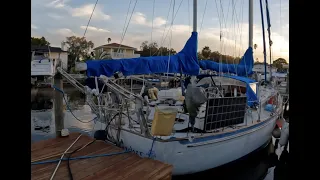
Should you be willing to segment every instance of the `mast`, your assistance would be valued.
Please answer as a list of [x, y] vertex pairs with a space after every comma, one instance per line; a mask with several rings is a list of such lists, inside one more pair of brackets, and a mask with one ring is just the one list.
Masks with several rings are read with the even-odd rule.
[[197, 32], [197, 0], [193, 0], [193, 32]]
[[[193, 32], [197, 32], [197, 0], [193, 0]], [[193, 84], [195, 83], [195, 80], [196, 76], [191, 76], [190, 83]]]
[[253, 48], [253, 0], [249, 0], [249, 47]]
[[269, 45], [269, 55], [270, 63], [269, 61], [270, 65], [270, 82], [272, 79], [272, 55], [271, 57], [272, 53], [271, 45], [272, 47], [271, 33], [271, 29], [270, 29], [271, 27], [270, 16], [268, 4], [268, 0], [265, 0], [266, 6], [267, 23], [268, 27], [267, 29], [268, 33]]
[[263, 13], [262, 0], [260, 0], [260, 7], [261, 15], [262, 27], [263, 43], [263, 48], [264, 60], [264, 64], [265, 68], [264, 66], [265, 72], [264, 70], [265, 76], [265, 83], [267, 80], [267, 71], [266, 56], [266, 51], [265, 36], [264, 22]]

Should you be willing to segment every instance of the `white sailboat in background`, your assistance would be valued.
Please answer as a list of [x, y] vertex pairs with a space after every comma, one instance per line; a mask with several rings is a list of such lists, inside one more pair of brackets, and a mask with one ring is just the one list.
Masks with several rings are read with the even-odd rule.
[[[78, 69], [86, 70], [88, 76], [94, 77], [95, 87], [83, 86], [65, 72], [61, 67], [56, 68], [68, 81], [86, 94], [89, 104], [102, 122], [106, 124], [106, 135], [108, 140], [143, 157], [149, 157], [173, 165], [173, 174], [178, 175], [194, 173], [217, 167], [238, 159], [265, 145], [271, 139], [271, 133], [282, 110], [282, 99], [278, 92], [270, 86], [263, 86], [251, 79], [240, 75], [252, 72], [253, 58], [252, 44], [253, 36], [253, 0], [249, 0], [249, 47], [238, 65], [228, 65], [219, 63], [197, 60], [197, 0], [193, 0], [193, 32], [183, 49], [177, 55], [167, 56], [145, 57], [128, 59], [88, 61], [84, 64], [79, 64]], [[154, 94], [158, 100], [150, 102], [142, 97], [145, 86], [143, 86], [140, 94], [135, 94], [117, 84], [115, 80], [108, 78], [118, 71], [123, 73], [129, 80], [131, 75], [140, 74], [169, 73], [180, 73], [191, 77], [186, 89], [173, 89], [160, 92]], [[200, 68], [218, 71], [220, 75], [210, 75], [203, 78], [199, 77]], [[104, 93], [98, 85], [98, 80], [104, 83]], [[225, 75], [220, 73], [234, 72], [239, 76]], [[97, 103], [93, 103], [95, 98]], [[169, 104], [167, 100], [171, 100]]]

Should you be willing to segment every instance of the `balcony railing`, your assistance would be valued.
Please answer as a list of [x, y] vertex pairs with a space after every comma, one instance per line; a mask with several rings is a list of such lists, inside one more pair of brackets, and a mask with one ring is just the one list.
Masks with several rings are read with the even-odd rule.
[[135, 58], [140, 57], [140, 54], [135, 54], [129, 55], [124, 53], [120, 53], [112, 52], [111, 55], [112, 59], [116, 59], [127, 58]]

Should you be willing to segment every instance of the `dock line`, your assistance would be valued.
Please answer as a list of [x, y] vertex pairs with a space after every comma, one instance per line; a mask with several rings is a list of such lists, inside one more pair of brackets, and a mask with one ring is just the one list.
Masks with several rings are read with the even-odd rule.
[[54, 178], [55, 174], [57, 171], [64, 156], [67, 151], [68, 153], [68, 151], [79, 139], [82, 135], [81, 133], [77, 138], [65, 151], [62, 155], [60, 159], [59, 158], [58, 163], [50, 179], [51, 180]]
[[[88, 159], [92, 158], [101, 157], [105, 157], [110, 156], [123, 154], [131, 152], [132, 151], [123, 151], [121, 152], [112, 153], [106, 154], [102, 154], [87, 156], [82, 156], [70, 158], [69, 160], [74, 160]], [[53, 163], [61, 161], [59, 160], [61, 159], [54, 159], [56, 160], [51, 160], [36, 162], [30, 164], [33, 165], [37, 165], [42, 164]], [[64, 158], [60, 160], [63, 161], [64, 161], [68, 160], [68, 158]]]
[[65, 95], [64, 91], [57, 87], [53, 85], [52, 86], [53, 89], [58, 91], [62, 93], [64, 101], [65, 101], [66, 105], [66, 106], [75, 119], [83, 123], [89, 123], [97, 119], [99, 117], [96, 117], [89, 121], [83, 121], [76, 117], [70, 107], [65, 97]]

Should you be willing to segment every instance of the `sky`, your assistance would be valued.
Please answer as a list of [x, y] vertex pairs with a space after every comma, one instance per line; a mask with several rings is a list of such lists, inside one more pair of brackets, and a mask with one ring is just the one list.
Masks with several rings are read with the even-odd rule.
[[[160, 45], [173, 48], [177, 51], [181, 50], [190, 36], [193, 28], [193, 0], [99, 0], [96, 7], [86, 32], [85, 36], [87, 40], [91, 40], [95, 45], [95, 47], [108, 43], [106, 39], [111, 38], [111, 42], [118, 43], [134, 47], [138, 49], [143, 41], [156, 42]], [[249, 0], [198, 0], [197, 16], [198, 46], [199, 52], [205, 46], [209, 46], [212, 51], [217, 51], [234, 56], [242, 56], [248, 47], [248, 8]], [[32, 0], [31, 11], [31, 36], [36, 37], [44, 37], [54, 46], [60, 47], [62, 41], [65, 41], [66, 37], [73, 35], [83, 37], [86, 28], [96, 0]], [[285, 58], [289, 63], [289, 0], [269, 0], [268, 5], [270, 14], [272, 49], [272, 61], [280, 57]], [[263, 38], [260, 5], [260, 1], [254, 0], [254, 12], [253, 43], [258, 45], [254, 52], [255, 60], [263, 61]], [[269, 43], [267, 29], [267, 23], [265, 1], [263, 1], [263, 7], [265, 30], [267, 60], [269, 63]]]

